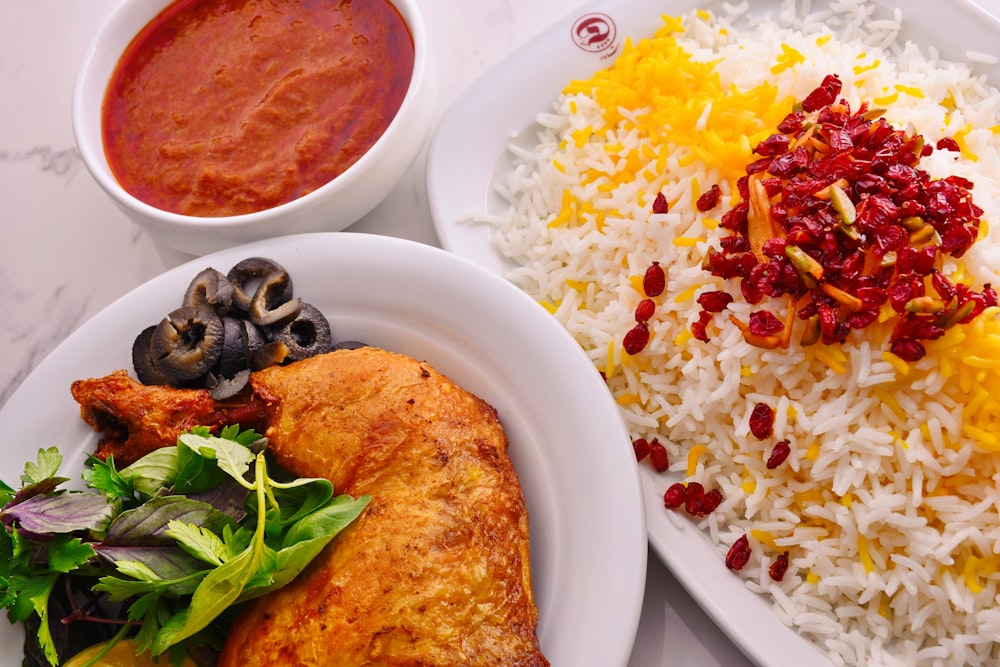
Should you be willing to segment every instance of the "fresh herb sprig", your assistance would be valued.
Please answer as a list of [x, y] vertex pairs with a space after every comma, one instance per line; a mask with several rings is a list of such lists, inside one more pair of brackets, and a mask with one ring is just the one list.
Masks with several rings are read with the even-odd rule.
[[[66, 658], [52, 631], [54, 624], [86, 620], [122, 625], [113, 642], [132, 634], [138, 653], [168, 654], [173, 662], [183, 659], [187, 644], [194, 646], [212, 641], [211, 629], [234, 606], [288, 584], [337, 534], [358, 517], [371, 498], [334, 495], [333, 485], [326, 479], [301, 478], [282, 481], [270, 475], [264, 453], [266, 440], [253, 431], [229, 426], [216, 437], [202, 426], [180, 436], [175, 445], [153, 451], [122, 470], [91, 457], [84, 471], [85, 491], [60, 488], [68, 479], [57, 475], [63, 458], [56, 447], [39, 450], [37, 461], [26, 464], [19, 491], [0, 481], [0, 588], [0, 603], [11, 621], [38, 624], [37, 641], [50, 665]], [[89, 597], [63, 618], [51, 618], [53, 590], [64, 584], [67, 590], [87, 591]], [[120, 615], [105, 618], [95, 614], [110, 604]]]

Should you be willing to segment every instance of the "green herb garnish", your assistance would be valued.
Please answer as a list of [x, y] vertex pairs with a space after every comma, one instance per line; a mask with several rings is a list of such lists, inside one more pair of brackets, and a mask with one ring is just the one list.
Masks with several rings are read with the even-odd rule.
[[[67, 478], [57, 476], [63, 457], [55, 447], [39, 450], [37, 461], [26, 464], [19, 492], [0, 481], [0, 588], [0, 603], [11, 621], [37, 624], [37, 641], [50, 665], [66, 658], [53, 635], [54, 623], [84, 620], [121, 624], [114, 641], [133, 633], [138, 653], [169, 654], [172, 661], [183, 658], [185, 641], [197, 646], [213, 642], [218, 623], [232, 607], [288, 584], [337, 534], [358, 517], [371, 498], [334, 495], [333, 485], [326, 479], [301, 478], [283, 482], [271, 477], [264, 454], [266, 439], [232, 425], [215, 437], [203, 426], [181, 435], [175, 445], [154, 451], [119, 471], [111, 458], [106, 463], [90, 457], [83, 474], [87, 490], [60, 489]], [[51, 618], [50, 599], [56, 586], [91, 592], [89, 602], [73, 606], [67, 618]], [[94, 610], [107, 607], [110, 602], [120, 615], [100, 618]]]

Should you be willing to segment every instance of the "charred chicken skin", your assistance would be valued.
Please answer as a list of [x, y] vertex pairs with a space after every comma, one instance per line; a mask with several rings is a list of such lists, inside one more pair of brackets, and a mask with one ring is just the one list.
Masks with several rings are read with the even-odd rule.
[[548, 665], [535, 636], [538, 617], [531, 587], [527, 511], [517, 476], [506, 451], [508, 443], [494, 409], [427, 365], [411, 358], [370, 347], [331, 353], [252, 374], [250, 389], [222, 404], [214, 404], [205, 391], [143, 386], [121, 372], [72, 384], [84, 420], [103, 433], [98, 453], [124, 463], [176, 438], [184, 429], [197, 424], [216, 426], [237, 422], [265, 433], [277, 462], [296, 475], [328, 477], [339, 492], [373, 497], [367, 509], [291, 585], [250, 603], [239, 615], [218, 663], [224, 667], [267, 665]]

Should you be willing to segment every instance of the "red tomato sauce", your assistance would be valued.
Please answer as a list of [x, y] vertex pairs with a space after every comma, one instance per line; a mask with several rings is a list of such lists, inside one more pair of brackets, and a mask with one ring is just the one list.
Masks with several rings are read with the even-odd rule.
[[299, 198], [333, 179], [359, 159], [381, 136], [400, 107], [412, 76], [414, 56], [413, 39], [403, 18], [388, 0], [177, 0], [148, 24], [125, 51], [110, 81], [102, 110], [104, 147], [111, 169], [123, 187], [140, 200], [164, 210], [206, 218], [260, 211]]

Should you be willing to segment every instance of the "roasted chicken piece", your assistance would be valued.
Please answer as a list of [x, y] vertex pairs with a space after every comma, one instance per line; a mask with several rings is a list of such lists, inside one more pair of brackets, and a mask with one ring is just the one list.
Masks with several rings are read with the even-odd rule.
[[[213, 411], [205, 409], [206, 391], [143, 386], [121, 374], [73, 383], [73, 393], [87, 422], [105, 433], [98, 452], [124, 462], [144, 453], [154, 441], [172, 444], [181, 430], [194, 424], [224, 425], [240, 414], [240, 425], [263, 431], [279, 464], [298, 475], [328, 477], [339, 492], [373, 497], [369, 506], [292, 585], [250, 603], [239, 616], [223, 650], [219, 665], [547, 665], [536, 638], [537, 614], [530, 578], [528, 516], [517, 476], [506, 451], [508, 444], [495, 410], [421, 361], [371, 347], [335, 352], [253, 374], [250, 389]], [[180, 417], [186, 404], [196, 412], [194, 422]]]
[[95, 455], [103, 461], [112, 456], [120, 469], [155, 449], [175, 443], [178, 435], [195, 426], [221, 427], [230, 424], [240, 424], [247, 428], [264, 429], [268, 423], [272, 409], [255, 394], [244, 394], [236, 399], [221, 403], [213, 400], [207, 391], [143, 385], [130, 377], [127, 371], [119, 370], [105, 377], [77, 381], [71, 384], [71, 393], [81, 407], [81, 418], [102, 435]]

